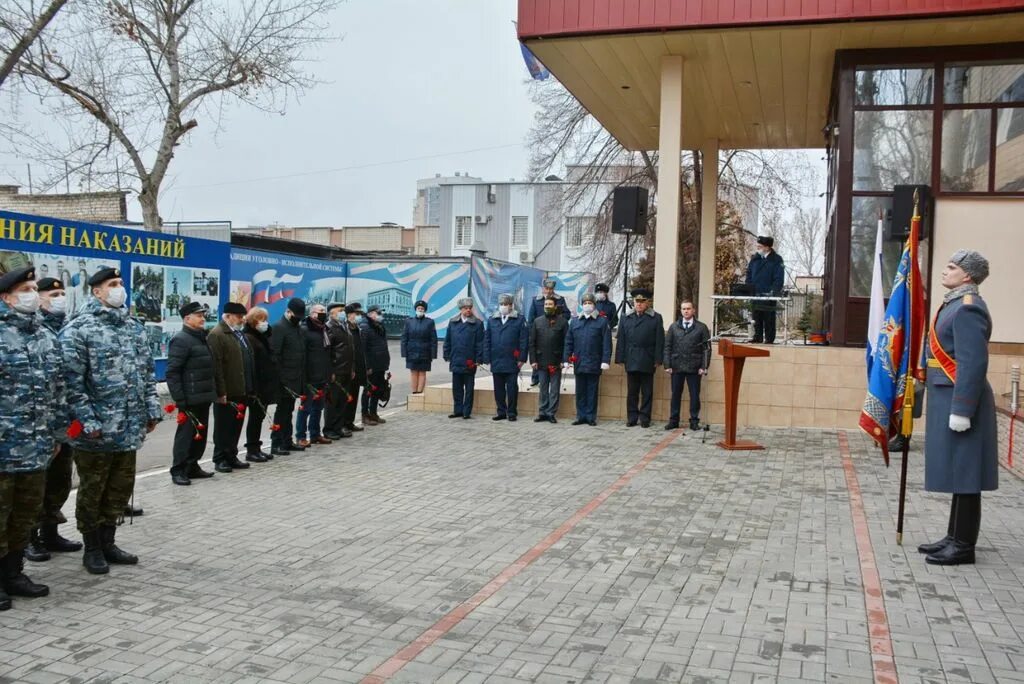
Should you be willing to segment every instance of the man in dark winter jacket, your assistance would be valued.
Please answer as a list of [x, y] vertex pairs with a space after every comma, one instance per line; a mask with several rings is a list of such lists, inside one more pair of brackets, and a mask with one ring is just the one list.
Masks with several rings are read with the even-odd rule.
[[295, 434], [296, 443], [300, 446], [307, 447], [313, 444], [332, 444], [331, 440], [321, 435], [321, 420], [327, 388], [331, 373], [330, 344], [326, 329], [327, 321], [326, 307], [321, 304], [311, 306], [310, 315], [300, 326], [306, 346], [306, 367], [305, 388], [306, 400], [302, 402], [298, 413]]
[[608, 285], [604, 283], [599, 283], [594, 287], [595, 297], [595, 305], [598, 315], [607, 319], [610, 327], [614, 329], [618, 324], [618, 308], [615, 303], [609, 300], [608, 296], [610, 289]]
[[352, 397], [352, 401], [347, 401], [344, 413], [345, 427], [351, 432], [358, 432], [363, 431], [365, 427], [355, 425], [355, 418], [358, 406], [360, 388], [367, 383], [367, 368], [362, 339], [362, 331], [360, 325], [363, 318], [361, 302], [348, 303], [345, 308], [348, 330], [352, 337], [353, 358], [352, 371], [352, 378], [347, 387], [348, 394]]
[[667, 331], [664, 351], [664, 364], [666, 372], [671, 375], [671, 385], [670, 418], [664, 429], [673, 430], [679, 427], [681, 397], [684, 383], [689, 388], [690, 412], [689, 426], [691, 430], [699, 430], [700, 400], [700, 385], [710, 363], [711, 350], [710, 343], [710, 333], [706, 325], [695, 318], [695, 308], [691, 301], [683, 301], [680, 306], [681, 316]]
[[356, 401], [357, 388], [350, 394], [350, 386], [355, 376], [354, 365], [355, 341], [349, 328], [344, 303], [330, 303], [327, 308], [329, 318], [327, 326], [327, 332], [330, 345], [331, 373], [330, 383], [328, 387], [323, 433], [326, 438], [333, 440], [352, 437], [352, 432], [347, 428], [345, 420], [347, 405]]
[[293, 414], [296, 400], [305, 394], [306, 350], [305, 339], [299, 325], [306, 312], [305, 302], [298, 298], [292, 298], [288, 303], [287, 308], [282, 318], [272, 327], [271, 344], [271, 353], [273, 362], [278, 371], [279, 385], [273, 423], [279, 427], [272, 435], [271, 441], [272, 447], [271, 454], [275, 456], [287, 455], [292, 451], [301, 451], [306, 449], [292, 442], [293, 426]]
[[517, 417], [519, 372], [527, 359], [528, 349], [528, 329], [525, 322], [513, 308], [514, 299], [511, 294], [501, 294], [499, 298], [498, 311], [489, 320], [485, 331], [484, 362], [489, 365], [492, 374], [496, 408], [496, 414], [492, 420], [508, 420], [515, 423]]
[[247, 454], [245, 463], [238, 459], [238, 444], [244, 423], [244, 413], [256, 391], [256, 375], [252, 350], [243, 332], [246, 308], [237, 302], [228, 302], [223, 309], [222, 319], [209, 334], [207, 339], [213, 359], [216, 398], [213, 406], [214, 428], [214, 449], [213, 460], [216, 472], [229, 473], [236, 469], [249, 469], [249, 462], [266, 462], [259, 454]]
[[651, 290], [639, 288], [631, 291], [634, 303], [634, 310], [620, 320], [615, 355], [616, 363], [624, 364], [627, 375], [627, 427], [633, 427], [639, 422], [643, 428], [650, 427], [655, 368], [663, 362], [665, 332], [662, 316], [650, 308]]
[[[754, 294], [758, 296], [780, 296], [783, 291], [785, 270], [782, 257], [773, 250], [774, 240], [771, 236], [758, 236], [757, 241], [757, 252], [751, 257], [747, 270], [747, 283], [753, 286]], [[755, 302], [752, 307], [755, 329], [753, 342], [773, 344], [776, 336], [776, 301]]]
[[279, 382], [277, 370], [272, 358], [271, 343], [272, 330], [269, 324], [267, 310], [258, 306], [250, 309], [246, 315], [243, 332], [253, 354], [253, 361], [256, 374], [256, 393], [254, 399], [248, 406], [248, 416], [245, 430], [246, 438], [245, 446], [247, 456], [260, 456], [266, 460], [273, 460], [274, 454], [262, 449], [262, 434], [263, 426], [267, 416], [268, 406], [276, 401]]
[[577, 416], [572, 425], [596, 425], [600, 377], [602, 372], [609, 369], [612, 351], [610, 327], [606, 318], [600, 316], [596, 309], [596, 298], [588, 293], [581, 298], [582, 306], [582, 314], [570, 323], [564, 350], [564, 367], [573, 366], [576, 385], [576, 402]]
[[381, 389], [388, 382], [387, 375], [390, 365], [390, 353], [387, 340], [387, 334], [383, 322], [384, 311], [380, 306], [372, 305], [368, 309], [360, 330], [366, 366], [367, 379], [362, 398], [362, 421], [364, 425], [373, 426], [387, 422], [378, 415], [378, 402]]
[[169, 344], [166, 377], [168, 389], [180, 415], [185, 416], [184, 420], [179, 419], [172, 448], [173, 458], [170, 473], [174, 484], [186, 486], [191, 484], [191, 479], [210, 478], [213, 474], [203, 470], [199, 464], [207, 443], [207, 429], [211, 405], [217, 398], [214, 376], [213, 359], [208, 343], [205, 327], [205, 316], [208, 310], [207, 306], [198, 302], [190, 302], [179, 310], [183, 326], [181, 330], [173, 336]]
[[545, 299], [544, 316], [534, 319], [530, 333], [529, 354], [532, 367], [538, 375], [540, 383], [540, 394], [538, 406], [538, 415], [534, 422], [548, 422], [557, 423], [556, 415], [559, 406], [563, 353], [569, 325], [565, 317], [559, 315], [554, 297]]
[[[544, 311], [545, 301], [549, 297], [554, 298], [558, 315], [563, 316], [567, 322], [570, 320], [571, 316], [567, 303], [563, 297], [555, 293], [556, 281], [550, 278], [544, 278], [542, 282], [541, 294], [536, 296], [530, 303], [526, 312], [527, 326], [532, 325], [533, 321], [545, 315]], [[531, 374], [531, 386], [536, 386], [539, 382], [539, 376], [537, 372]]]
[[460, 314], [449, 321], [443, 348], [443, 359], [449, 363], [452, 380], [453, 411], [448, 418], [471, 418], [474, 396], [476, 367], [484, 361], [484, 325], [473, 313], [473, 300], [467, 297], [459, 300]]

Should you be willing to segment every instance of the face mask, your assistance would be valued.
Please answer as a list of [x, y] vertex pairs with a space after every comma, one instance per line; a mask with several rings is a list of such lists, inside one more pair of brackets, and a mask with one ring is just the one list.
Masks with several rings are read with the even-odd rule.
[[425, 316], [425, 311], [421, 310], [416, 310], [415, 314], [417, 318], [424, 318]]
[[61, 314], [66, 313], [67, 300], [66, 296], [60, 296], [50, 299], [50, 312], [56, 314]]
[[269, 328], [269, 323], [266, 321], [262, 321], [257, 324], [256, 328], [259, 333], [265, 333]]
[[322, 323], [326, 322], [327, 318], [327, 314], [322, 312], [315, 314], [315, 316], [316, 320]]
[[600, 301], [606, 301], [607, 297], [607, 294], [603, 292], [600, 292], [595, 295], [597, 300]]
[[588, 316], [593, 313], [595, 306], [592, 304], [583, 304], [582, 309], [583, 313]]
[[499, 305], [499, 312], [502, 316], [506, 316], [510, 313], [511, 309], [511, 305]]
[[361, 323], [363, 319], [362, 315], [357, 314], [353, 319], [356, 324]]
[[109, 289], [107, 296], [106, 304], [111, 307], [118, 308], [125, 304], [127, 297], [127, 292], [124, 287], [118, 286]]
[[16, 302], [13, 306], [14, 309], [22, 313], [34, 313], [40, 308], [40, 301], [38, 292], [32, 291], [22, 292], [17, 294]]

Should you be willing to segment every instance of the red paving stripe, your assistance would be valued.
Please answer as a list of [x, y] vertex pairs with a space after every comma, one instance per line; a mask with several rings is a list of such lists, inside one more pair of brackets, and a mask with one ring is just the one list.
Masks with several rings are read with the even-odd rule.
[[395, 675], [427, 648], [441, 638], [512, 579], [541, 556], [609, 498], [627, 484], [651, 462], [664, 449], [684, 431], [675, 430], [652, 449], [637, 463], [606, 489], [600, 493], [557, 528], [503, 570], [469, 599], [453, 609], [409, 644], [401, 649], [362, 680], [360, 684], [381, 684]]
[[838, 441], [849, 495], [851, 512], [859, 558], [867, 614], [869, 638], [875, 682], [881, 684], [895, 684], [899, 681], [893, 656], [892, 644], [880, 579], [876, 564], [860, 488], [851, 456], [846, 431], [838, 431]]

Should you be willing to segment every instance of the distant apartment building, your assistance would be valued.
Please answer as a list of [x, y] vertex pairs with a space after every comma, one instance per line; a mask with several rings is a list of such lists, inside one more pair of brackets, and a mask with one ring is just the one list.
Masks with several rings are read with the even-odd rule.
[[407, 227], [392, 223], [383, 223], [376, 226], [356, 226], [334, 227], [324, 226], [302, 227], [293, 227], [276, 224], [261, 226], [235, 227], [233, 232], [252, 235], [299, 241], [312, 244], [342, 248], [355, 251], [377, 251], [402, 252], [412, 255], [438, 255], [437, 227], [424, 226], [414, 227]]
[[412, 226], [416, 233], [414, 254], [427, 255], [438, 255], [443, 252], [440, 242], [441, 198], [443, 185], [470, 185], [484, 182], [482, 178], [471, 176], [467, 173], [457, 172], [451, 176], [443, 176], [439, 173], [432, 178], [417, 180], [417, 191], [414, 203]]

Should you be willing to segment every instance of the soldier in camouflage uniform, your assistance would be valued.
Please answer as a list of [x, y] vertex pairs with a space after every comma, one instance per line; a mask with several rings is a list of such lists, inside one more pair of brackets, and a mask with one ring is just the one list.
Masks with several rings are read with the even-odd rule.
[[51, 390], [51, 379], [60, 374], [60, 358], [52, 336], [41, 328], [41, 319], [38, 315], [39, 299], [34, 278], [36, 270], [30, 266], [17, 269], [0, 276], [0, 611], [11, 608], [11, 596], [40, 597], [49, 594], [48, 586], [33, 583], [23, 572], [24, 560], [23, 553], [43, 503], [47, 467], [56, 450], [56, 437], [67, 423], [60, 394]]
[[156, 392], [153, 360], [143, 325], [131, 317], [126, 306], [127, 294], [118, 268], [102, 268], [88, 282], [93, 296], [85, 310], [66, 325], [59, 336], [67, 386], [67, 401], [71, 419], [73, 455], [80, 481], [76, 510], [77, 524], [85, 542], [83, 564], [91, 574], [109, 573], [108, 563], [136, 564], [139, 558], [120, 549], [115, 542], [116, 527], [132, 494], [135, 479], [136, 451], [161, 419], [161, 409]]
[[[72, 487], [72, 452], [65, 433], [58, 437], [62, 442], [47, 471], [44, 500], [40, 516], [38, 529], [33, 529], [31, 540], [25, 551], [25, 558], [30, 561], [41, 562], [49, 560], [52, 552], [75, 552], [82, 549], [82, 543], [66, 539], [58, 533], [58, 525], [67, 522], [61, 510], [69, 495]], [[56, 278], [42, 278], [37, 281], [39, 294], [43, 328], [51, 337], [55, 346], [54, 354], [59, 354], [57, 336], [65, 321], [67, 300], [64, 283]], [[61, 372], [50, 378], [53, 391], [63, 398], [64, 394], [64, 380]]]

